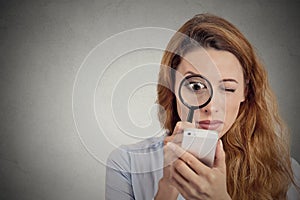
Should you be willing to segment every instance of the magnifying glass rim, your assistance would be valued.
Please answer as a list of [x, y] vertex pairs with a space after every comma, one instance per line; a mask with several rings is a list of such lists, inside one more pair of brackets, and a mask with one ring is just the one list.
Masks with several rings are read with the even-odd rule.
[[[199, 74], [191, 74], [193, 75], [189, 75], [185, 77], [184, 78], [181, 82], [179, 86], [178, 95], [179, 93], [179, 98], [184, 105], [190, 109], [194, 109], [193, 110], [202, 108], [206, 106], [208, 104], [209, 104], [212, 98], [213, 94], [213, 89], [211, 84], [209, 80], [203, 76]], [[197, 106], [190, 105], [185, 102], [181, 94], [181, 90], [183, 83], [188, 79], [193, 77], [199, 77], [203, 79], [208, 83], [208, 87], [210, 88], [211, 92], [210, 96], [206, 102], [204, 104]]]

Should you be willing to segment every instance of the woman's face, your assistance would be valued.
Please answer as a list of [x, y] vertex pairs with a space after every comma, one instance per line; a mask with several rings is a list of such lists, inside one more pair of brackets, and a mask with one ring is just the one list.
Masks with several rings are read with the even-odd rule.
[[202, 108], [195, 110], [193, 120], [193, 122], [197, 128], [215, 130], [219, 133], [219, 138], [223, 136], [230, 128], [236, 119], [239, 111], [240, 103], [244, 101], [244, 81], [242, 68], [237, 58], [231, 53], [227, 51], [216, 50], [211, 48], [207, 49], [198, 48], [187, 53], [183, 58], [178, 66], [176, 73], [175, 90], [177, 101], [177, 109], [181, 120], [186, 121], [189, 110], [178, 98], [178, 91], [181, 80], [188, 75], [199, 74], [207, 78], [213, 86], [213, 97], [209, 104]]

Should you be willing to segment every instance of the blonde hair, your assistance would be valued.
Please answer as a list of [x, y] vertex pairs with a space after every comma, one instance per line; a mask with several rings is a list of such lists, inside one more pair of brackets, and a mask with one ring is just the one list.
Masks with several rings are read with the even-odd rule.
[[213, 48], [217, 50], [224, 50], [230, 52], [236, 56], [242, 66], [245, 84], [245, 101], [241, 103], [237, 119], [228, 132], [221, 138], [223, 142], [226, 154], [227, 176], [227, 184], [228, 192], [233, 199], [241, 199], [245, 200], [250, 199], [286, 199], [286, 195], [290, 184], [294, 183], [293, 174], [291, 167], [289, 144], [289, 133], [279, 116], [276, 100], [268, 84], [267, 75], [265, 70], [255, 54], [252, 46], [238, 29], [233, 25], [227, 21], [219, 17], [209, 14], [200, 14], [195, 16], [184, 24], [171, 39], [162, 58], [157, 89], [157, 101], [162, 107], [159, 111], [158, 115], [162, 126], [172, 132], [176, 124], [180, 119], [177, 112], [176, 102], [176, 98], [173, 91], [174, 87], [174, 76], [171, 69], [175, 70], [181, 61], [180, 52], [186, 52], [192, 42], [187, 41], [187, 39], [179, 35], [185, 34], [192, 41], [196, 41], [204, 48]]

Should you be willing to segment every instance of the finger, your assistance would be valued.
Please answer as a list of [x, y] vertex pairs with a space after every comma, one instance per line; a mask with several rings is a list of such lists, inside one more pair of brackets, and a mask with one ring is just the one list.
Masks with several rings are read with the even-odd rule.
[[170, 171], [172, 171], [172, 178], [170, 179], [171, 185], [175, 187], [181, 195], [187, 199], [189, 193], [191, 193], [191, 188], [186, 180], [179, 174], [175, 168], [174, 168]]
[[196, 199], [193, 197], [199, 197], [203, 195], [198, 191], [191, 185], [190, 185], [188, 181], [177, 172], [176, 169], [174, 169], [172, 175], [171, 184], [175, 187], [185, 199]]
[[168, 179], [170, 180], [172, 177], [172, 172], [170, 164], [169, 166], [164, 167], [163, 172], [163, 176]]
[[191, 169], [189, 165], [182, 160], [180, 159], [176, 160], [173, 164], [173, 166], [174, 170], [187, 180], [192, 180], [197, 179], [197, 175], [193, 169]]
[[181, 144], [183, 137], [183, 133], [178, 133], [178, 134], [166, 137], [164, 140], [164, 142], [165, 146], [168, 142], [172, 142], [178, 145], [182, 145]]
[[172, 135], [175, 135], [179, 133], [183, 133], [184, 129], [187, 128], [195, 128], [195, 125], [189, 122], [186, 122], [180, 121], [178, 122], [177, 122], [173, 132]]
[[176, 144], [181, 145], [181, 144], [183, 137], [183, 132], [185, 128], [195, 128], [195, 127], [192, 123], [179, 121], [180, 122], [177, 122], [173, 132], [171, 136], [167, 137], [164, 140], [164, 142], [165, 146], [168, 142], [172, 142]]
[[183, 122], [182, 121], [178, 121], [180, 122], [177, 122], [173, 131], [172, 135], [178, 134], [179, 133], [183, 133], [183, 124], [182, 126]]
[[180, 183], [181, 186], [186, 187], [189, 185], [188, 182], [188, 180], [184, 177], [183, 177], [179, 171], [173, 166], [172, 167], [172, 178], [174, 179], [179, 183]]
[[226, 167], [225, 156], [225, 152], [223, 148], [223, 144], [221, 139], [219, 139], [216, 150], [215, 160], [214, 162], [214, 166], [215, 168], [219, 168], [221, 172], [226, 173]]
[[175, 153], [174, 155], [174, 152], [170, 149], [168, 145], [167, 145], [163, 147], [164, 153], [164, 167], [171, 165], [177, 160], [178, 160], [178, 155], [177, 157]]
[[170, 181], [171, 185], [175, 187], [181, 195], [185, 196], [186, 194], [186, 193], [183, 187], [177, 180], [172, 178]]
[[[187, 152], [183, 149], [177, 145], [170, 142], [168, 143], [167, 144], [168, 148], [169, 148], [183, 161], [193, 170], [198, 174], [206, 174], [210, 172], [210, 168], [208, 167], [199, 160], [193, 155], [191, 153]], [[182, 169], [177, 169], [182, 173], [187, 173], [189, 172], [185, 172], [184, 168]], [[184, 177], [187, 177], [185, 176], [190, 174], [185, 174]]]

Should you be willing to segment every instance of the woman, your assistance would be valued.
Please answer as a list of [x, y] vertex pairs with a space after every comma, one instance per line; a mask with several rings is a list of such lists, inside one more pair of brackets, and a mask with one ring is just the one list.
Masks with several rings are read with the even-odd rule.
[[[275, 99], [268, 84], [266, 73], [246, 38], [229, 22], [219, 17], [208, 14], [200, 14], [187, 21], [171, 39], [163, 56], [159, 76], [159, 83], [157, 87], [158, 103], [162, 108], [159, 113], [159, 118], [163, 127], [168, 131], [168, 135], [160, 138], [152, 138], [137, 144], [122, 147], [111, 154], [107, 162], [106, 199], [112, 199], [202, 199], [296, 199], [299, 194], [299, 188], [295, 182], [300, 179], [299, 174], [299, 166], [295, 161], [290, 159], [288, 140], [288, 133], [279, 116]], [[185, 122], [189, 109], [182, 104], [178, 97], [179, 82], [187, 76], [192, 74], [200, 74], [206, 77], [212, 84], [214, 94], [211, 102], [194, 113], [193, 123]], [[185, 128], [211, 129], [217, 131], [219, 136], [213, 168], [208, 167], [189, 152], [185, 152], [180, 146], [182, 138], [182, 133]]]

